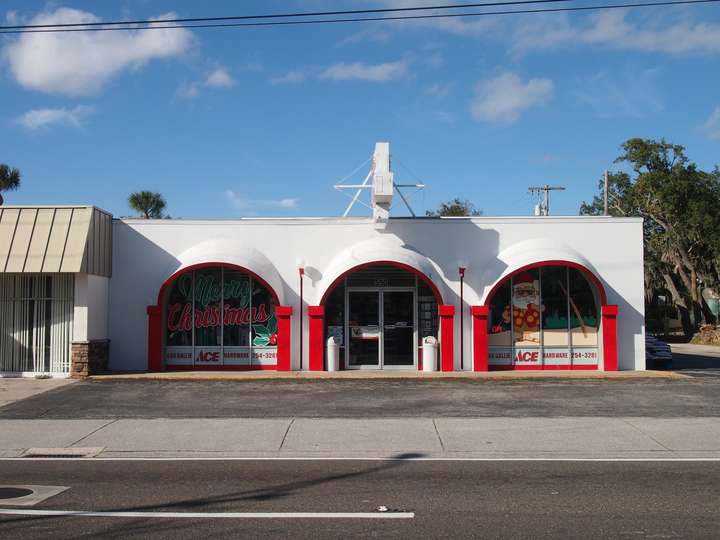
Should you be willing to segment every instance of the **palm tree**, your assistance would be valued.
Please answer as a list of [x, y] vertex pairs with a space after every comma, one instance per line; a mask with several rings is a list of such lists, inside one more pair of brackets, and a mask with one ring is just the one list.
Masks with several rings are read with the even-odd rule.
[[141, 191], [132, 193], [128, 198], [128, 205], [134, 210], [142, 214], [145, 219], [159, 219], [163, 217], [163, 211], [166, 206], [166, 201], [159, 192]]
[[[15, 190], [20, 186], [21, 175], [19, 170], [15, 168], [12, 168], [7, 165], [0, 163], [0, 192]], [[0, 193], [0, 205], [3, 205], [3, 199]]]

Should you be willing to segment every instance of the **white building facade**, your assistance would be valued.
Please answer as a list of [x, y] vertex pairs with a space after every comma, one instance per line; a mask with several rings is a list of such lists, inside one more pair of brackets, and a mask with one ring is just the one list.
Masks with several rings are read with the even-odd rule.
[[422, 340], [431, 335], [440, 343], [436, 368], [445, 371], [511, 369], [547, 369], [644, 370], [643, 227], [639, 218], [580, 217], [434, 218], [391, 218], [380, 228], [372, 218], [309, 218], [217, 220], [152, 220], [126, 219], [113, 221], [112, 276], [109, 281], [106, 315], [110, 370], [324, 370], [328, 368], [326, 344], [334, 336], [340, 347], [340, 369], [422, 369]]
[[[94, 207], [5, 207], [0, 212], [0, 374], [87, 374], [95, 371], [230, 370], [328, 370], [327, 342], [332, 338], [339, 348], [339, 369], [419, 370], [429, 365], [441, 371], [531, 370], [645, 370], [642, 221], [634, 218], [552, 217], [384, 218], [301, 218], [217, 220], [171, 220], [116, 219]], [[423, 358], [423, 341], [432, 336], [438, 343], [437, 359]]]

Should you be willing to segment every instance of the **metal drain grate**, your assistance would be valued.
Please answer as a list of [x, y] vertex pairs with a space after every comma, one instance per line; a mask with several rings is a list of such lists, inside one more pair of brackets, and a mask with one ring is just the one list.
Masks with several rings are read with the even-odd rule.
[[13, 499], [30, 495], [34, 493], [31, 489], [15, 487], [0, 487], [0, 500]]
[[70, 447], [66, 448], [28, 448], [22, 455], [22, 457], [27, 458], [87, 458], [94, 457], [101, 453], [104, 449], [104, 447]]
[[0, 485], [0, 503], [4, 506], [33, 506], [65, 491], [70, 488], [63, 486], [25, 485]]

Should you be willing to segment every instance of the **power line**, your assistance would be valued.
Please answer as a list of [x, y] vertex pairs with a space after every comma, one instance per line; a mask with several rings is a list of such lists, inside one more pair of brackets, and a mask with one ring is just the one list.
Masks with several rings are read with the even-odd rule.
[[[634, 8], [657, 7], [679, 5], [716, 3], [720, 0], [671, 0], [659, 2], [647, 2], [554, 8], [477, 12], [428, 15], [379, 17], [369, 17], [330, 19], [321, 19], [290, 21], [276, 21], [209, 24], [188, 24], [168, 25], [165, 20], [152, 21], [150, 26], [139, 27], [135, 26], [66, 28], [52, 28], [9, 30], [0, 30], [0, 34], [48, 33], [112, 31], [153, 30], [189, 28], [201, 29], [206, 28], [251, 27], [286, 26], [293, 26], [315, 24], [328, 24], [362, 22], [435, 19], [474, 17], [500, 15], [511, 15], [584, 11], [592, 11]], [[103, 25], [107, 23], [87, 23]]]
[[428, 6], [419, 6], [395, 8], [383, 8], [356, 10], [326, 11], [316, 12], [296, 12], [276, 14], [228, 16], [166, 19], [160, 20], [138, 20], [80, 23], [35, 24], [30, 25], [0, 26], [0, 30], [12, 30], [48, 28], [83, 27], [120, 25], [151, 25], [159, 22], [168, 23], [211, 22], [238, 20], [288, 18], [368, 14], [379, 13], [404, 12], [457, 9], [500, 6], [567, 2], [576, 0], [505, 0], [501, 1], [477, 3], [451, 4]]

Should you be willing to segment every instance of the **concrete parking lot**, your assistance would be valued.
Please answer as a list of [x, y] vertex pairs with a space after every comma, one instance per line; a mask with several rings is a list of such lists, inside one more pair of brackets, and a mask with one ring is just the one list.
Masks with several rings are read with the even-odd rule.
[[686, 343], [670, 344], [673, 354], [673, 365], [672, 369], [677, 372], [695, 377], [720, 377], [720, 346], [700, 345]]

